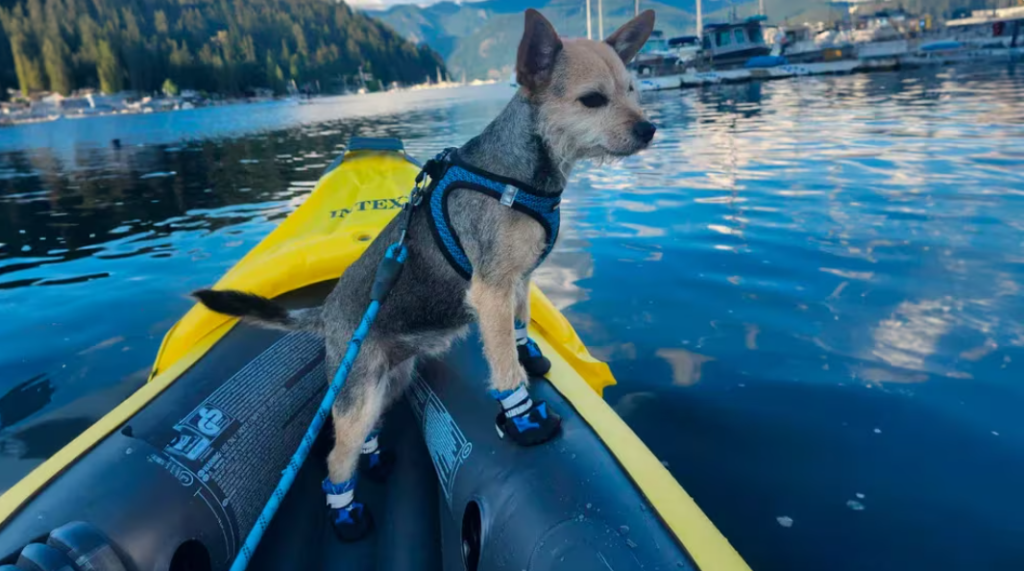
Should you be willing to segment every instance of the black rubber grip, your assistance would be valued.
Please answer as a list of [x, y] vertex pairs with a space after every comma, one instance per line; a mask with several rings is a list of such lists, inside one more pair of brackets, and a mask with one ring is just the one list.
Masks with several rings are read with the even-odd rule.
[[404, 263], [393, 257], [384, 257], [377, 270], [371, 292], [371, 299], [380, 302], [384, 300], [390, 292], [398, 278]]

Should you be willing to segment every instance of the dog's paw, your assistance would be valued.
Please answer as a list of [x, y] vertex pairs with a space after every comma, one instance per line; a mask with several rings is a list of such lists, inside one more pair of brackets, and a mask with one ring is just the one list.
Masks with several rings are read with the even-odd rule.
[[507, 438], [513, 442], [522, 446], [533, 446], [549, 441], [559, 433], [560, 429], [561, 417], [548, 409], [546, 402], [542, 401], [534, 401], [529, 409], [522, 414], [510, 417], [504, 412], [499, 413], [496, 419], [496, 427], [499, 437], [503, 439]]
[[551, 366], [551, 362], [542, 353], [539, 347], [533, 340], [528, 338], [525, 343], [517, 346], [518, 360], [525, 370], [530, 376], [542, 376], [549, 372]]
[[379, 483], [384, 482], [394, 469], [395, 461], [395, 456], [393, 451], [389, 449], [384, 449], [376, 453], [370, 454], [361, 454], [359, 461], [359, 472], [367, 477], [371, 480]]
[[375, 525], [372, 515], [365, 505], [355, 502], [345, 508], [330, 508], [329, 514], [333, 530], [338, 539], [343, 542], [355, 542], [369, 535]]

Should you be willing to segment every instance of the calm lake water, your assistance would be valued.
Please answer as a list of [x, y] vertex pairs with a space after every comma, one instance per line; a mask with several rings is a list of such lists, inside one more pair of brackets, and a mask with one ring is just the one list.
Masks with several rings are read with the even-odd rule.
[[[597, 355], [609, 362], [620, 383], [604, 396], [649, 445], [756, 570], [1024, 569], [1024, 423], [1021, 412], [1024, 399], [1024, 68], [1001, 67], [812, 78], [649, 95], [644, 102], [659, 129], [654, 149], [603, 168], [586, 165], [574, 173], [564, 206], [563, 235], [537, 279]], [[163, 334], [191, 305], [186, 292], [211, 284], [304, 199], [325, 167], [352, 135], [401, 137], [420, 159], [467, 140], [496, 115], [512, 93], [505, 85], [484, 88], [329, 99], [305, 105], [279, 103], [62, 122], [0, 129], [0, 490], [13, 483], [143, 383]]]

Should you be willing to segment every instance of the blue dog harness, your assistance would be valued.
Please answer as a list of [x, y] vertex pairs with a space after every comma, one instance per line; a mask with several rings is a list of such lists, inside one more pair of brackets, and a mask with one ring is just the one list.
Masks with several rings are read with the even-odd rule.
[[426, 190], [429, 203], [430, 225], [437, 244], [455, 271], [465, 279], [470, 279], [474, 270], [451, 223], [448, 208], [448, 197], [453, 190], [464, 189], [476, 191], [499, 200], [501, 204], [527, 215], [535, 220], [544, 228], [546, 235], [546, 245], [537, 263], [538, 267], [552, 250], [558, 234], [560, 222], [559, 203], [562, 196], [541, 192], [516, 180], [492, 174], [478, 169], [459, 160], [453, 148], [440, 153], [435, 160], [439, 166], [430, 172], [432, 183]]

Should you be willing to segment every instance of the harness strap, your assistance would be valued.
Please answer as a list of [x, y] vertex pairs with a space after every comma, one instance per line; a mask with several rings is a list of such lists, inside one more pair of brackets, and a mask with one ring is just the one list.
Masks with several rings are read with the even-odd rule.
[[448, 149], [438, 157], [445, 167], [438, 178], [432, 178], [431, 186], [426, 189], [432, 233], [443, 254], [455, 271], [465, 279], [471, 279], [473, 268], [451, 222], [448, 206], [448, 197], [451, 191], [458, 189], [472, 190], [494, 198], [504, 205], [529, 216], [538, 222], [545, 229], [546, 245], [536, 265], [541, 264], [553, 248], [558, 234], [560, 223], [559, 207], [561, 196], [543, 193], [516, 180], [483, 171], [460, 160], [454, 151]]

